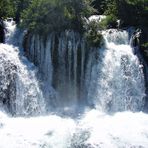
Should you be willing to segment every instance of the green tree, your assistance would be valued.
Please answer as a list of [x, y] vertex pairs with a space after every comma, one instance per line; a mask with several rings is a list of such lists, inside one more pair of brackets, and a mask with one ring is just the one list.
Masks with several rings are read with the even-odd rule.
[[15, 19], [18, 24], [20, 20], [21, 14], [25, 8], [26, 9], [27, 9], [33, 0], [13, 0], [13, 4], [15, 5]]
[[50, 31], [61, 31], [67, 29], [71, 29], [80, 30], [83, 28], [83, 24], [82, 22], [84, 17], [88, 17], [94, 10], [90, 5], [92, 1], [90, 0], [74, 0], [76, 1], [68, 0], [33, 0], [32, 2], [27, 9], [24, 10], [22, 14], [22, 21], [23, 19], [22, 26], [23, 26], [30, 29], [31, 30], [36, 31], [40, 33], [47, 33]]
[[13, 1], [14, 0], [0, 0], [0, 18], [3, 19], [9, 17], [14, 17], [15, 13], [15, 7]]
[[110, 15], [110, 14], [115, 16], [123, 21], [124, 26], [132, 26], [130, 25], [137, 26], [147, 26], [148, 24], [147, 17], [148, 19], [148, 0], [106, 0], [106, 7], [105, 14]]

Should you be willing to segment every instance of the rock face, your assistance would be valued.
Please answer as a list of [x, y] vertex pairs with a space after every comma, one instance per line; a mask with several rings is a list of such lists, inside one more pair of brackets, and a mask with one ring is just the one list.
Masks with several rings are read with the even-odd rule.
[[137, 55], [140, 61], [143, 65], [144, 66], [143, 69], [145, 77], [145, 81], [146, 93], [146, 98], [145, 111], [148, 112], [148, 47], [142, 46], [146, 43], [148, 43], [148, 28], [142, 28], [144, 29], [139, 30], [141, 29], [138, 29], [134, 32], [132, 40], [132, 45], [135, 50], [135, 52]]
[[[147, 94], [146, 99], [146, 103], [145, 107], [147, 112], [148, 112], [148, 28], [143, 28], [142, 31], [142, 33], [140, 37], [140, 47], [139, 45], [140, 49], [140, 50], [142, 54], [142, 56], [144, 60], [143, 59], [144, 63], [143, 61], [144, 65], [143, 63], [144, 67], [145, 78], [146, 86], [146, 96]], [[145, 43], [147, 43], [147, 46], [144, 46]]]
[[2, 20], [0, 18], [0, 43], [4, 43], [5, 39], [5, 38], [4, 25]]
[[15, 107], [14, 102], [16, 101], [14, 101], [16, 97], [16, 86], [15, 84], [16, 80], [15, 82], [16, 76], [16, 69], [17, 69], [15, 65], [10, 61], [8, 60], [9, 61], [4, 60], [3, 56], [5, 55], [0, 55], [0, 104], [4, 105], [8, 111], [13, 113], [12, 111], [16, 110], [14, 109]]

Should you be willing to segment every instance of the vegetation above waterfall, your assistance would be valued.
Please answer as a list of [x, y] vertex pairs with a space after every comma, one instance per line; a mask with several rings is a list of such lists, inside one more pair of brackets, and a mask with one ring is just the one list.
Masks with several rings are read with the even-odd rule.
[[2, 19], [3, 17], [3, 19], [7, 17], [14, 17], [14, 9], [13, 0], [8, 0], [10, 1], [6, 0], [0, 0], [0, 19]]
[[[100, 42], [101, 36], [92, 28], [89, 30], [86, 29], [91, 26], [88, 26], [86, 28], [86, 21], [92, 14], [106, 15], [107, 17], [97, 24], [99, 29], [116, 28], [117, 26], [117, 20], [120, 20], [120, 27], [124, 27], [133, 26], [141, 28], [148, 26], [148, 20], [147, 22], [148, 14], [148, 0], [0, 0], [0, 19], [4, 19], [9, 17], [13, 17], [20, 26], [29, 30], [33, 32], [36, 32], [40, 34], [45, 35], [52, 31], [61, 32], [68, 29], [74, 30], [82, 33], [82, 32], [86, 34], [87, 39], [89, 39], [90, 44], [94, 46], [99, 42]], [[146, 44], [146, 42], [143, 43]]]
[[[47, 23], [51, 22], [52, 25], [58, 24], [54, 23], [60, 21], [60, 24], [72, 26], [74, 27], [74, 22], [81, 23], [82, 16], [83, 17], [87, 17], [94, 13], [100, 14], [113, 15], [118, 19], [121, 19], [124, 25], [144, 25], [148, 25], [147, 16], [148, 18], [148, 1], [146, 0], [72, 0], [20, 0], [1, 0], [0, 3], [0, 18], [13, 17], [14, 17], [18, 20], [19, 19], [23, 20], [24, 24], [27, 24], [33, 26], [37, 23], [41, 23], [41, 20], [44, 26]], [[97, 12], [93, 10], [95, 10], [96, 8]]]
[[125, 26], [147, 26], [148, 24], [147, 18], [148, 16], [148, 0], [106, 0], [107, 2], [107, 7], [105, 11], [105, 14], [109, 15], [111, 14], [115, 16], [122, 21], [122, 25]]
[[21, 21], [22, 19], [22, 26], [26, 27], [27, 28], [35, 30], [40, 30], [44, 29], [46, 31], [57, 30], [72, 29], [79, 30], [83, 30], [83, 26], [84, 18], [88, 18], [90, 15], [95, 14], [104, 14], [108, 16], [107, 21], [104, 21], [103, 25], [107, 25], [111, 23], [115, 22], [115, 20], [120, 19], [122, 24], [122, 26], [147, 26], [148, 24], [147, 17], [148, 19], [148, 0], [1, 0], [0, 3], [0, 18], [13, 17], [18, 23], [20, 19]]
[[77, 0], [73, 1], [69, 0], [33, 0], [31, 4], [22, 14], [22, 20], [23, 20], [22, 24], [23, 26], [28, 28], [28, 26], [30, 30], [38, 31], [40, 33], [45, 33], [53, 31], [60, 32], [58, 31], [62, 31], [66, 29], [71, 29], [75, 30], [80, 31], [83, 29], [83, 21], [84, 17], [88, 17], [89, 16], [93, 13], [95, 9], [89, 4], [91, 4], [91, 0]]
[[102, 34], [99, 32], [100, 26], [101, 25], [97, 23], [99, 22], [93, 21], [91, 21], [88, 25], [87, 23], [86, 30], [88, 31], [85, 31], [85, 36], [87, 43], [90, 47], [99, 47], [103, 46], [104, 43], [103, 40], [104, 42]]
[[19, 20], [21, 17], [21, 13], [31, 4], [32, 0], [0, 0], [0, 19], [4, 19], [10, 17], [14, 18], [16, 21], [20, 21]]

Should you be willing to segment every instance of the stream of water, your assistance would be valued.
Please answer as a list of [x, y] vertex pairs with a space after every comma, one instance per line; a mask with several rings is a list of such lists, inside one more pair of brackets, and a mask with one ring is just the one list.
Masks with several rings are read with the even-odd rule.
[[[41, 83], [37, 77], [38, 68], [31, 63], [23, 54], [21, 46], [17, 46], [21, 43], [22, 39], [16, 35], [20, 33], [13, 21], [9, 22], [5, 22], [7, 30], [5, 44], [0, 44], [0, 148], [148, 148], [148, 115], [142, 112], [145, 100], [144, 99], [145, 94], [144, 79], [142, 67], [136, 55], [133, 54], [132, 49], [129, 43], [129, 36], [127, 31], [123, 31], [111, 30], [103, 32], [104, 39], [106, 44], [102, 49], [98, 49], [98, 54], [97, 58], [92, 57], [95, 55], [89, 55], [86, 73], [81, 73], [85, 77], [86, 99], [89, 105], [93, 105], [93, 110], [88, 107], [84, 107], [83, 112], [78, 114], [74, 117], [69, 115], [69, 116], [60, 115], [47, 111], [47, 105], [40, 84]], [[51, 86], [46, 90], [53, 90]], [[61, 104], [63, 100], [57, 104]], [[6, 112], [11, 112], [11, 115]], [[83, 58], [82, 65], [84, 60]]]

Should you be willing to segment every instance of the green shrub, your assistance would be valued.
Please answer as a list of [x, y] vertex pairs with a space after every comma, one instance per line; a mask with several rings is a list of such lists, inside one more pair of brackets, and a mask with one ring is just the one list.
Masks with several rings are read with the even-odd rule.
[[105, 29], [112, 28], [116, 28], [117, 26], [117, 18], [113, 15], [109, 15], [99, 23], [100, 29]]
[[141, 52], [144, 58], [148, 65], [148, 42], [146, 42], [142, 44], [140, 50], [141, 48]]
[[148, 42], [147, 42], [143, 44], [142, 43], [142, 47], [146, 48], [148, 51]]
[[73, 1], [69, 0], [33, 0], [32, 4], [22, 13], [22, 21], [23, 19], [22, 25], [23, 27], [28, 28], [33, 31], [35, 31], [41, 33], [47, 33], [52, 31], [56, 31], [58, 32], [67, 29], [81, 30], [83, 27], [83, 22], [82, 18], [87, 17], [95, 10], [90, 6], [91, 0], [77, 0]]
[[147, 17], [148, 19], [148, 0], [106, 0], [106, 5], [105, 14], [108, 15], [113, 15], [115, 16], [123, 22], [122, 25], [123, 26], [147, 26], [148, 24]]
[[148, 57], [148, 42], [145, 43], [141, 45], [141, 46], [144, 52], [144, 56]]
[[3, 18], [4, 19], [8, 17], [14, 17], [15, 13], [15, 7], [13, 1], [14, 0], [0, 0], [0, 18]]
[[94, 21], [93, 21], [89, 23], [87, 29], [86, 33], [85, 34], [86, 39], [89, 46], [92, 47], [101, 47], [103, 44], [103, 37], [101, 33], [99, 31], [99, 26], [98, 22]]

